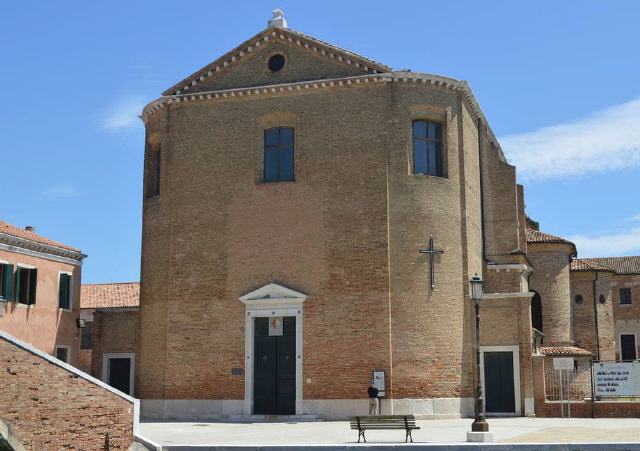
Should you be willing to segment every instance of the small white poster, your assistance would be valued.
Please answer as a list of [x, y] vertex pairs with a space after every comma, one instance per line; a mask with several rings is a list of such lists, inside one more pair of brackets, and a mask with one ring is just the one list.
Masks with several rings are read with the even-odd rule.
[[378, 396], [381, 397], [385, 397], [385, 372], [383, 371], [373, 371], [373, 384], [378, 390]]
[[593, 375], [595, 382], [597, 396], [640, 396], [640, 362], [636, 361], [634, 362], [608, 363], [595, 363], [593, 367]]
[[570, 357], [555, 357], [557, 358], [553, 358], [553, 362], [554, 370], [574, 370], [574, 358]]
[[271, 336], [283, 336], [283, 319], [280, 315], [280, 317], [270, 317], [269, 320], [269, 331], [268, 335]]

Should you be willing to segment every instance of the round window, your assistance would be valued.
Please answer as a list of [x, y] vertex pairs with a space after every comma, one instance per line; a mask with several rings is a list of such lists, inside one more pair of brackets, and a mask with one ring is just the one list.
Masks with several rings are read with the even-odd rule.
[[576, 295], [575, 298], [575, 303], [577, 304], [581, 304], [583, 303], [583, 299], [582, 295]]
[[268, 67], [271, 72], [277, 72], [283, 69], [283, 68], [285, 64], [285, 59], [283, 55], [279, 54], [274, 54], [276, 55], [271, 56], [268, 61]]

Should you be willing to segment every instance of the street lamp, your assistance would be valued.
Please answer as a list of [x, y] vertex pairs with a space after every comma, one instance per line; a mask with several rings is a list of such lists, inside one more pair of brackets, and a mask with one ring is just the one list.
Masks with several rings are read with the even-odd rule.
[[[476, 383], [475, 418], [472, 424], [472, 433], [487, 433], [489, 430], [489, 425], [486, 420], [483, 407], [481, 381], [480, 364], [480, 320], [479, 305], [483, 295], [483, 281], [481, 277], [476, 274], [469, 280], [469, 291], [470, 299], [474, 302], [475, 312], [475, 334], [476, 356]], [[484, 440], [478, 440], [478, 436], [472, 441], [486, 441]], [[471, 434], [471, 437], [475, 435], [485, 435], [483, 434]], [[467, 439], [470, 439], [469, 434]]]

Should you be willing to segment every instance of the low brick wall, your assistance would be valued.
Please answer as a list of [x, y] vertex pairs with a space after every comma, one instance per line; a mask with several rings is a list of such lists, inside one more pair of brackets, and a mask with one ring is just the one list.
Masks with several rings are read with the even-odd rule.
[[[640, 418], [640, 402], [596, 401], [593, 406], [595, 418]], [[559, 402], [543, 402], [540, 403], [536, 402], [535, 410], [536, 416], [543, 417], [561, 417], [562, 412]], [[589, 401], [583, 401], [575, 402], [571, 402], [571, 417], [582, 418], [588, 418], [592, 417], [592, 403]], [[564, 407], [564, 415], [568, 416], [567, 405], [565, 402]]]
[[[591, 400], [575, 400], [571, 402], [571, 417], [580, 418], [589, 418], [593, 416], [597, 418], [640, 418], [640, 402], [604, 400], [598, 401], [592, 404]], [[564, 409], [564, 416], [568, 415], [567, 403], [565, 402], [563, 408], [559, 401], [547, 401], [545, 397], [545, 382], [544, 371], [545, 365], [552, 365], [552, 359], [541, 356], [533, 356], [533, 360], [535, 413], [539, 417], [561, 417]], [[589, 386], [590, 380], [581, 382]]]
[[138, 413], [137, 401], [132, 398], [118, 394], [90, 376], [45, 354], [5, 333], [0, 331], [0, 420], [9, 427], [14, 437], [18, 439], [25, 449], [42, 450], [77, 449], [103, 450], [108, 439], [109, 449], [127, 449], [133, 440], [135, 417]]

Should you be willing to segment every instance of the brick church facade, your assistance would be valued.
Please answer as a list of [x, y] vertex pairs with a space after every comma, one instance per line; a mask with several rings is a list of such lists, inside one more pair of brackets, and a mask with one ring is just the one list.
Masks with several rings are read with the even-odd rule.
[[[574, 334], [575, 314], [570, 303], [575, 245], [538, 231], [525, 215], [523, 189], [466, 82], [428, 74], [400, 71], [289, 29], [282, 19], [173, 87], [142, 111], [146, 130], [141, 293], [135, 391], [146, 417], [183, 418], [257, 414], [316, 415], [337, 419], [366, 409], [366, 389], [374, 374], [384, 374], [383, 413], [412, 413], [426, 417], [470, 416], [474, 410], [474, 315], [467, 281], [476, 274], [483, 276], [485, 294], [481, 304], [481, 344], [483, 375], [487, 412], [534, 415], [534, 356], [541, 353], [591, 356], [595, 331], [589, 326]], [[602, 334], [614, 329], [611, 302], [598, 305]], [[615, 354], [613, 340], [600, 339], [601, 353]], [[537, 348], [534, 321], [540, 321], [545, 345]], [[532, 310], [532, 298], [537, 295], [539, 308]]]

